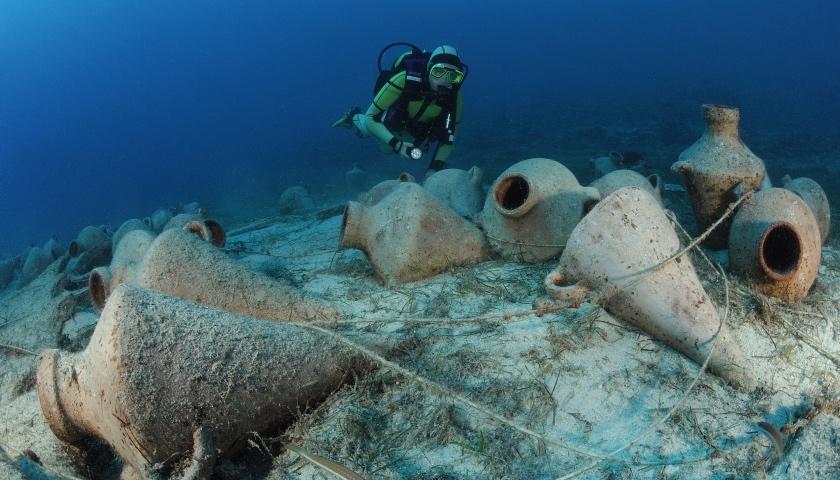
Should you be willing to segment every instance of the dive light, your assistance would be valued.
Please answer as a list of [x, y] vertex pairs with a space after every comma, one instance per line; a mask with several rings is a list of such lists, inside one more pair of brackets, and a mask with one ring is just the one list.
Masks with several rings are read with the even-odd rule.
[[412, 159], [417, 160], [418, 160], [422, 157], [423, 153], [423, 151], [418, 147], [414, 147], [409, 150], [409, 155]]

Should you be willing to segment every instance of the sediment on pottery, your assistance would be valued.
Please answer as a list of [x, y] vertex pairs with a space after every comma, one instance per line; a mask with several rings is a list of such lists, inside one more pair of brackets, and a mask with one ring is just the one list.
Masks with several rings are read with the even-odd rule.
[[773, 188], [756, 192], [741, 205], [733, 220], [729, 238], [729, 254], [731, 271], [750, 281], [759, 292], [791, 302], [797, 301], [805, 297], [816, 279], [821, 259], [821, 237], [819, 227], [810, 207], [796, 194], [786, 189]]
[[632, 186], [638, 187], [648, 192], [661, 203], [661, 177], [657, 174], [648, 175], [647, 177], [633, 170], [622, 169], [610, 172], [589, 184], [589, 186], [598, 189], [602, 198], [604, 198], [621, 188]]
[[423, 186], [427, 191], [449, 206], [460, 215], [466, 218], [474, 218], [481, 210], [484, 198], [482, 187], [483, 170], [475, 166], [466, 171], [459, 169], [445, 169], [432, 174], [424, 181]]
[[698, 363], [702, 363], [708, 355], [712, 340], [718, 335], [717, 344], [709, 364], [709, 370], [740, 388], [750, 391], [761, 384], [753, 374], [749, 359], [744, 355], [727, 326], [721, 324], [721, 318], [703, 287], [688, 256], [659, 265], [681, 249], [678, 237], [660, 204], [649, 192], [636, 187], [624, 187], [600, 201], [575, 228], [570, 237], [556, 269], [546, 277], [545, 283], [549, 296], [576, 304], [588, 299], [598, 302], [610, 313], [635, 325]]
[[432, 276], [455, 267], [477, 263], [486, 257], [487, 249], [482, 233], [473, 225], [418, 185], [411, 182], [403, 182], [373, 206], [350, 201], [343, 215], [339, 246], [343, 249], [352, 248], [361, 250], [365, 253], [378, 276], [388, 285], [419, 280]]
[[353, 377], [350, 372], [363, 364], [359, 357], [325, 337], [292, 325], [268, 322], [198, 305], [163, 293], [124, 284], [116, 288], [107, 303], [86, 349], [76, 354], [47, 349], [38, 356], [36, 388], [43, 415], [54, 434], [63, 441], [84, 448], [84, 439], [93, 437], [107, 442], [124, 461], [124, 476], [150, 477], [153, 465], [190, 459], [193, 451], [211, 452], [206, 459], [193, 455], [211, 473], [216, 455], [229, 455], [247, 444], [250, 431], [271, 437], [290, 424], [302, 410], [315, 406]]
[[339, 314], [338, 310], [307, 295], [301, 291], [257, 272], [252, 271], [227, 256], [220, 250], [187, 229], [167, 229], [155, 238], [133, 270], [131, 283], [226, 311], [273, 321], [320, 319], [336, 318]]
[[503, 257], [530, 262], [540, 262], [554, 257], [560, 253], [569, 235], [585, 213], [587, 208], [600, 199], [600, 194], [596, 188], [581, 186], [573, 174], [559, 162], [543, 158], [533, 158], [516, 163], [498, 177], [487, 194], [483, 209], [479, 216], [478, 222], [486, 233], [488, 241], [492, 248]]
[[793, 192], [799, 196], [809, 207], [814, 215], [820, 229], [821, 241], [824, 245], [830, 231], [831, 210], [828, 198], [823, 188], [815, 181], [807, 177], [803, 177], [792, 179], [789, 175], [785, 175], [782, 179], [782, 183], [784, 188]]
[[136, 230], [152, 231], [151, 220], [146, 221], [138, 218], [133, 218], [123, 222], [113, 235], [111, 241], [112, 247], [112, 251], [115, 251], [122, 238], [129, 232]]
[[[704, 231], [721, 217], [731, 203], [737, 200], [738, 193], [757, 190], [761, 188], [766, 175], [765, 164], [741, 140], [739, 133], [740, 112], [737, 108], [717, 105], [703, 105], [704, 118], [706, 125], [704, 133], [696, 142], [681, 153], [678, 160], [671, 167], [672, 171], [683, 175], [699, 230]], [[724, 249], [726, 245], [731, 219], [727, 219], [711, 233], [703, 244], [713, 249]]]
[[366, 192], [364, 192], [357, 197], [357, 202], [367, 206], [371, 206], [376, 204], [383, 198], [389, 194], [402, 183], [409, 182], [414, 183], [416, 178], [407, 172], [403, 172], [395, 179], [386, 180], [379, 183]]

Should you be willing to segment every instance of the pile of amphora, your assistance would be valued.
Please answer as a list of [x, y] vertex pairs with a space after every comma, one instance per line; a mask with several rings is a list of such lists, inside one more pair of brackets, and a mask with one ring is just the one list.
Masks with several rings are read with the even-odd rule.
[[[114, 233], [98, 227], [84, 230], [68, 249], [65, 262], [66, 288], [76, 288], [83, 282], [100, 317], [87, 347], [79, 352], [44, 350], [38, 357], [36, 386], [42, 412], [53, 433], [64, 442], [85, 449], [92, 437], [108, 443], [123, 460], [123, 478], [157, 478], [177, 471], [184, 478], [209, 478], [219, 455], [228, 455], [245, 446], [252, 432], [273, 433], [293, 420], [303, 407], [316, 405], [352, 377], [352, 370], [364, 368], [360, 357], [344, 348], [290, 322], [335, 318], [339, 310], [318, 299], [309, 297], [290, 285], [255, 270], [224, 252], [225, 232], [219, 223], [206, 218], [206, 213], [195, 205], [176, 209], [161, 209], [148, 218], [127, 220]], [[93, 249], [108, 251], [97, 262], [80, 262], [80, 258]], [[81, 264], [100, 265], [83, 272]]]
[[[597, 302], [611, 313], [629, 322], [701, 364], [708, 357], [713, 342], [716, 346], [708, 368], [738, 388], [750, 391], [764, 384], [721, 319], [687, 255], [676, 256], [681, 249], [672, 214], [662, 207], [660, 175], [643, 175], [616, 152], [591, 162], [602, 177], [583, 187], [572, 172], [559, 162], [544, 158], [526, 159], [507, 168], [483, 194], [479, 168], [442, 170], [430, 176], [420, 186], [410, 174], [382, 182], [346, 206], [341, 226], [340, 247], [364, 250], [377, 275], [387, 285], [418, 280], [452, 268], [476, 263], [492, 256], [523, 262], [547, 262], [559, 257], [559, 265], [545, 278], [546, 292], [554, 301], [576, 306], [585, 301]], [[703, 135], [680, 155], [672, 170], [683, 174], [701, 233], [716, 223], [704, 245], [715, 249], [729, 246], [730, 270], [752, 283], [759, 292], [793, 302], [803, 297], [814, 282], [820, 261], [820, 248], [829, 228], [827, 197], [817, 183], [809, 179], [784, 179], [785, 188], [771, 188], [763, 162], [744, 145], [738, 134], [739, 109], [715, 105], [703, 105], [706, 129]], [[748, 195], [733, 216], [717, 222], [741, 195]]]
[[[336, 319], [342, 312], [323, 300], [306, 295], [289, 284], [255, 270], [223, 250], [225, 230], [197, 208], [191, 212], [159, 211], [147, 219], [130, 220], [97, 246], [110, 250], [107, 259], [71, 269], [69, 286], [86, 282], [92, 304], [102, 313], [87, 349], [77, 353], [48, 350], [39, 356], [36, 383], [42, 410], [53, 432], [64, 441], [79, 445], [89, 436], [105, 440], [123, 458], [126, 477], [150, 478], [178, 470], [186, 478], [209, 477], [218, 456], [234, 453], [247, 442], [250, 432], [273, 432], [292, 421], [300, 406], [317, 404], [367, 365], [358, 354], [305, 327], [306, 319]], [[544, 278], [545, 292], [556, 307], [573, 308], [592, 301], [700, 364], [709, 358], [708, 369], [739, 389], [751, 391], [765, 384], [719, 315], [681, 244], [672, 219], [662, 206], [659, 175], [645, 176], [630, 168], [617, 153], [597, 163], [604, 176], [584, 187], [562, 162], [534, 157], [511, 165], [485, 190], [480, 168], [441, 170], [421, 182], [407, 174], [380, 183], [346, 204], [340, 223], [339, 248], [363, 250], [379, 280], [387, 286], [416, 281], [495, 257], [522, 262], [556, 262], [556, 267]], [[747, 195], [730, 221], [725, 219], [706, 239], [711, 248], [729, 247], [731, 270], [751, 281], [760, 292], [793, 301], [803, 297], [814, 282], [829, 221], [826, 195], [812, 179], [785, 179], [785, 189], [769, 187], [763, 163], [739, 140], [737, 108], [703, 106], [708, 129], [680, 158], [673, 169], [684, 174], [700, 232], [717, 222], [740, 195]], [[290, 211], [309, 206], [299, 188], [286, 194]], [[94, 248], [81, 236], [69, 249], [75, 258]], [[364, 183], [365, 173], [355, 166], [345, 179], [355, 187]]]
[[740, 112], [737, 108], [715, 105], [703, 105], [703, 111], [706, 128], [701, 138], [683, 152], [671, 170], [683, 174], [698, 228], [701, 232], [709, 228], [742, 196], [747, 195], [733, 216], [724, 220], [705, 240], [705, 246], [711, 249], [728, 249], [730, 270], [749, 282], [758, 292], [790, 302], [798, 301], [807, 295], [816, 278], [821, 258], [821, 247], [828, 235], [830, 226], [830, 210], [827, 196], [819, 184], [812, 179], [783, 177], [782, 188], [773, 187], [763, 162], [740, 140], [739, 129]]

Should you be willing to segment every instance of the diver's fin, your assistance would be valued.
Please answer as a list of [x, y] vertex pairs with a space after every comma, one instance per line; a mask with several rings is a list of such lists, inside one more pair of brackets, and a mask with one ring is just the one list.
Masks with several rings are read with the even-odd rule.
[[360, 113], [361, 111], [360, 107], [353, 107], [332, 124], [333, 128], [341, 126], [342, 127], [349, 128], [353, 126], [353, 116]]

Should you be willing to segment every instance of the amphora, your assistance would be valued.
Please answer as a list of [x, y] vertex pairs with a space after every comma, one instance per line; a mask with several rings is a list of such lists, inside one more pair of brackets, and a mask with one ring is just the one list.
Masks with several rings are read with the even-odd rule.
[[346, 381], [350, 370], [361, 363], [351, 352], [315, 333], [287, 324], [268, 322], [210, 308], [125, 283], [112, 293], [86, 349], [76, 354], [47, 349], [37, 357], [37, 391], [43, 413], [52, 431], [61, 440], [78, 446], [85, 438], [96, 437], [110, 444], [127, 465], [122, 478], [156, 478], [150, 467], [192, 457], [192, 469], [203, 473], [194, 478], [210, 478], [216, 456], [232, 453], [249, 439], [249, 432], [272, 435], [289, 424], [304, 407], [316, 405]]
[[729, 249], [730, 267], [733, 272], [751, 281], [759, 292], [791, 302], [797, 301], [805, 297], [816, 279], [821, 259], [821, 236], [818, 224], [811, 209], [800, 196], [786, 189], [770, 188], [755, 193], [741, 205], [733, 220], [729, 238]]
[[709, 365], [711, 371], [738, 387], [751, 390], [757, 386], [756, 379], [747, 373], [748, 362], [726, 325], [722, 325], [718, 313], [699, 280], [689, 257], [683, 256], [666, 263], [661, 263], [680, 250], [680, 243], [671, 223], [656, 199], [646, 191], [636, 187], [626, 187], [618, 190], [598, 203], [577, 226], [568, 241], [557, 268], [546, 277], [545, 283], [549, 296], [578, 303], [585, 298], [592, 298], [612, 314], [639, 327], [644, 331], [699, 363], [705, 360], [716, 334], [720, 335]]
[[[761, 189], [766, 173], [764, 163], [741, 140], [739, 133], [740, 110], [736, 108], [717, 105], [703, 105], [703, 111], [706, 128], [704, 133], [696, 142], [681, 153], [678, 160], [671, 167], [672, 171], [683, 174], [699, 230], [704, 231], [722, 216], [729, 204], [735, 201], [740, 193]], [[711, 249], [724, 249], [726, 245], [731, 219], [727, 219], [712, 232], [704, 243]]]
[[488, 241], [492, 248], [505, 258], [520, 260], [528, 262], [541, 262], [554, 257], [561, 252], [568, 237], [585, 213], [587, 207], [601, 199], [597, 188], [581, 186], [571, 171], [560, 163], [546, 158], [533, 158], [513, 164], [496, 179], [487, 195], [478, 223], [486, 233]]
[[366, 254], [378, 276], [388, 285], [413, 281], [429, 277], [454, 267], [476, 263], [485, 258], [487, 252], [486, 243], [480, 230], [414, 182], [401, 182], [390, 193], [373, 205], [366, 205], [356, 202], [349, 202], [344, 213], [340, 237], [340, 247], [361, 249]]

